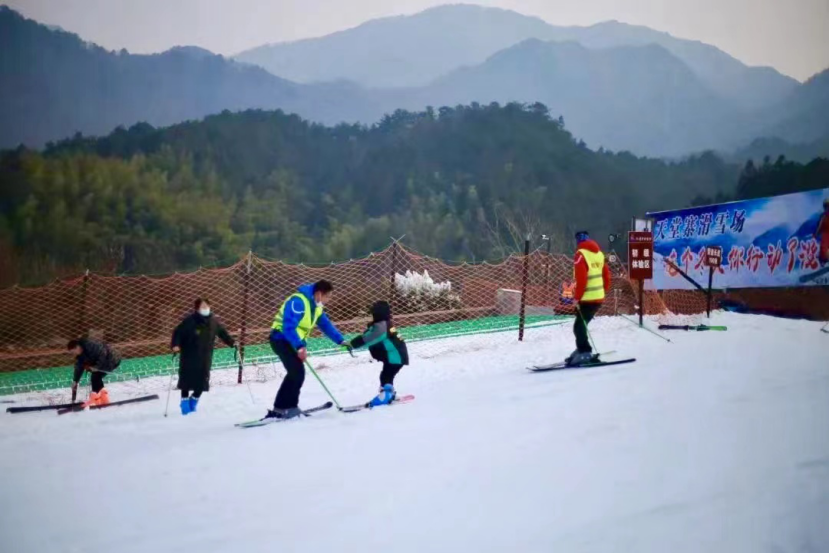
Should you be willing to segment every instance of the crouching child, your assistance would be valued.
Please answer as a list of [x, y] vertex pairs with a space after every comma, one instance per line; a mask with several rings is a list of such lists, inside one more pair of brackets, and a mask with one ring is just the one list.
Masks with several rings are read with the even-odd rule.
[[368, 347], [370, 353], [373, 358], [383, 363], [383, 367], [380, 376], [380, 387], [378, 395], [366, 405], [371, 407], [389, 404], [395, 400], [394, 378], [402, 367], [409, 364], [408, 352], [405, 342], [398, 334], [392, 322], [391, 307], [387, 301], [378, 301], [373, 304], [371, 308], [372, 321], [362, 335], [351, 340], [350, 344], [353, 349]]

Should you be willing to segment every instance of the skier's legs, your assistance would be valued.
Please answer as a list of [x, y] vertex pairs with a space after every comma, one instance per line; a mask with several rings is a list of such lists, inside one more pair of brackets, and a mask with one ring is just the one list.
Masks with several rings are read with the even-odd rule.
[[103, 376], [105, 375], [101, 372], [97, 371], [93, 371], [90, 377], [90, 381], [92, 392], [97, 393], [101, 391], [104, 387]]
[[305, 373], [304, 365], [289, 343], [283, 340], [270, 341], [271, 349], [277, 354], [285, 368], [287, 373], [281, 384], [274, 401], [274, 409], [286, 409], [298, 407], [300, 391], [304, 381]]
[[591, 353], [592, 349], [588, 333], [587, 326], [601, 307], [601, 303], [580, 303], [575, 320], [573, 329], [576, 340], [577, 350], [581, 353]]
[[384, 362], [382, 370], [380, 374], [380, 386], [382, 387], [386, 384], [393, 385], [394, 378], [401, 369], [403, 365], [392, 364]]

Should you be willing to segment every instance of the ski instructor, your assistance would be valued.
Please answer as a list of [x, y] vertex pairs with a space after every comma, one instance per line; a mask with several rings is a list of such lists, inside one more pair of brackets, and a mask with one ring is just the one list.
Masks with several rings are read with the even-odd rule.
[[331, 322], [323, 310], [333, 291], [333, 285], [324, 279], [315, 283], [301, 286], [298, 291], [287, 298], [275, 317], [269, 339], [272, 350], [279, 357], [287, 372], [276, 395], [273, 410], [269, 410], [265, 418], [290, 418], [300, 415], [299, 397], [305, 376], [304, 364], [307, 358], [306, 340], [317, 325], [327, 337], [338, 345], [349, 347], [344, 338]]
[[573, 329], [577, 349], [564, 361], [571, 366], [579, 365], [591, 361], [594, 356], [588, 333], [587, 326], [600, 309], [611, 283], [611, 274], [598, 244], [590, 238], [587, 231], [580, 231], [575, 234], [577, 248], [574, 258], [574, 277], [575, 283], [574, 298], [576, 302], [576, 316]]

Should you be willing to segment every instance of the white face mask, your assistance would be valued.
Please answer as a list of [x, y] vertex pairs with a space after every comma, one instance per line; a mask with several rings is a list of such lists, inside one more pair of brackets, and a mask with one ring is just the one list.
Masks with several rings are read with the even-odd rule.
[[205, 317], [209, 316], [211, 312], [210, 308], [202, 308], [198, 310], [199, 314]]

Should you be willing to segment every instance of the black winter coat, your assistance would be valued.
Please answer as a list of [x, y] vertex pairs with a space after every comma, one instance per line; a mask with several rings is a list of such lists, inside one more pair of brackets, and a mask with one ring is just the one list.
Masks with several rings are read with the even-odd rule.
[[182, 321], [173, 332], [171, 347], [180, 347], [179, 377], [177, 387], [186, 390], [209, 390], [210, 373], [212, 362], [215, 340], [217, 336], [229, 346], [233, 347], [235, 343], [233, 339], [222, 325], [211, 313], [207, 318], [197, 313], [193, 313]]
[[94, 369], [101, 372], [109, 373], [116, 369], [120, 363], [121, 359], [120, 354], [108, 345], [98, 341], [87, 338], [83, 338], [78, 341], [82, 349], [82, 353], [76, 357], [73, 377], [73, 381], [78, 383], [85, 369]]

